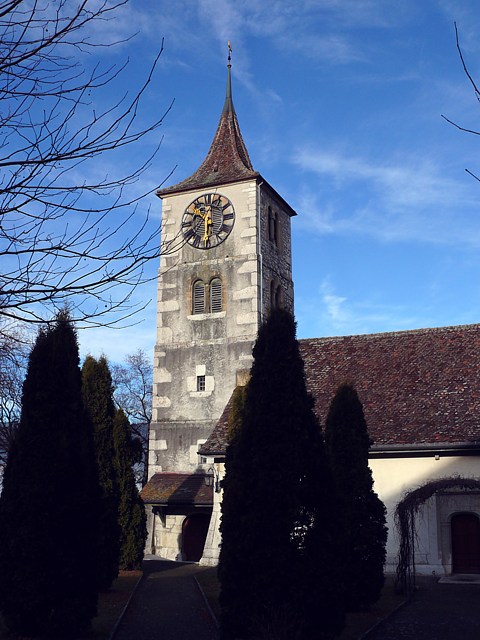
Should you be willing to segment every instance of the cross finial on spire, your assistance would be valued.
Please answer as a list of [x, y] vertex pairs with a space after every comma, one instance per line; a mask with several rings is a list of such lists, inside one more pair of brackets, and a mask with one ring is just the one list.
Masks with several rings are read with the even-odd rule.
[[224, 107], [224, 110], [233, 110], [232, 98], [231, 83], [231, 58], [232, 48], [230, 40], [228, 40], [228, 53], [227, 76], [226, 99]]

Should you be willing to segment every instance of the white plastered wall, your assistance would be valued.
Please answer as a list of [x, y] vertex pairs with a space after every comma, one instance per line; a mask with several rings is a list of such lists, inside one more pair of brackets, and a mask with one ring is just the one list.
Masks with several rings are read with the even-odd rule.
[[[458, 476], [480, 479], [480, 457], [466, 456], [433, 456], [429, 457], [376, 459], [369, 460], [374, 480], [374, 488], [386, 506], [388, 533], [386, 573], [392, 573], [396, 571], [398, 551], [398, 537], [394, 523], [394, 514], [397, 505], [408, 492], [437, 479]], [[417, 517], [416, 571], [420, 573], [441, 575], [451, 573], [450, 519], [453, 513], [461, 511], [471, 511], [480, 514], [480, 495], [459, 494], [454, 492], [447, 495], [435, 496], [427, 501]], [[219, 528], [220, 524], [222, 493], [214, 494], [214, 506], [203, 558], [201, 564], [216, 565], [218, 561], [221, 539]], [[217, 463], [216, 468], [220, 479], [224, 474], [224, 463]]]
[[[432, 480], [457, 476], [480, 478], [480, 458], [473, 456], [433, 456], [427, 457], [376, 459], [369, 460], [375, 484], [374, 488], [387, 508], [388, 539], [387, 544], [387, 572], [392, 572], [396, 570], [399, 541], [394, 522], [394, 515], [397, 504], [402, 500], [406, 493], [426, 484]], [[466, 508], [465, 498], [452, 495], [447, 500], [442, 496], [430, 498], [418, 514], [416, 522], [418, 535], [416, 550], [416, 571], [420, 573], [441, 575], [451, 573], [451, 552], [449, 523], [451, 515], [455, 512], [474, 509]], [[469, 504], [476, 499], [477, 508], [480, 513], [479, 495], [471, 498]]]

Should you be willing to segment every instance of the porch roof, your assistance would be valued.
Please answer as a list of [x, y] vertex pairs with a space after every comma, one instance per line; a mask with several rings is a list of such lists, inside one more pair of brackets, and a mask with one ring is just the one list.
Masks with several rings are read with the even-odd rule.
[[205, 481], [205, 474], [167, 473], [157, 473], [152, 476], [141, 492], [141, 496], [145, 504], [173, 505], [178, 504], [188, 504], [198, 506], [213, 506], [213, 486], [208, 486]]

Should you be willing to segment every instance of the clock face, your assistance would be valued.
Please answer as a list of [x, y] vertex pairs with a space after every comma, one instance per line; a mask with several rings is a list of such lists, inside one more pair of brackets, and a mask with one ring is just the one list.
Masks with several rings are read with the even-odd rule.
[[192, 246], [199, 249], [210, 249], [222, 243], [229, 235], [233, 227], [235, 219], [235, 214], [233, 206], [229, 199], [217, 193], [208, 193], [197, 197], [186, 209], [183, 215], [181, 226], [184, 239]]

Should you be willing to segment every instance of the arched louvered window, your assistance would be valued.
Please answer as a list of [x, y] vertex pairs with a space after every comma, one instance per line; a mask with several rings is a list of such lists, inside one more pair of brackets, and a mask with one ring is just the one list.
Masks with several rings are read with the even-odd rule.
[[205, 313], [205, 286], [204, 282], [200, 280], [196, 280], [193, 284], [192, 291], [192, 314], [201, 314]]
[[210, 312], [214, 313], [222, 311], [223, 306], [222, 293], [222, 282], [220, 278], [213, 278], [210, 283]]

